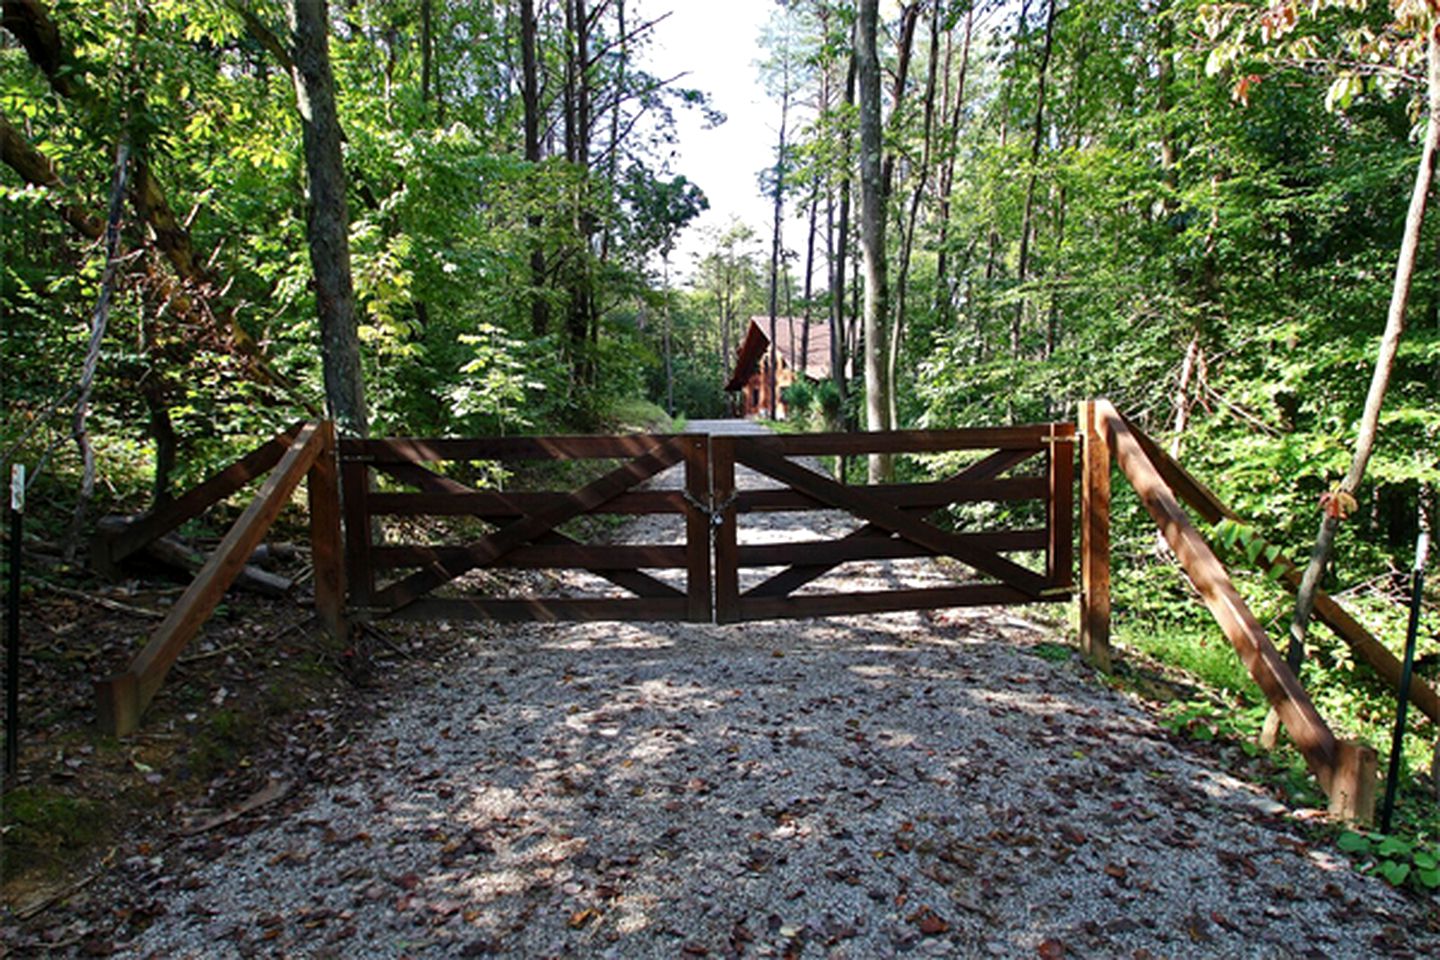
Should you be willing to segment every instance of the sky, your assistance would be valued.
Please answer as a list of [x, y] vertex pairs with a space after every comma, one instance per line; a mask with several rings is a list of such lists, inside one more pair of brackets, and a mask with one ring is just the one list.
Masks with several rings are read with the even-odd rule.
[[[781, 109], [763, 90], [756, 62], [764, 56], [757, 39], [774, 6], [774, 0], [645, 0], [640, 11], [648, 19], [673, 10], [670, 16], [655, 27], [654, 42], [645, 56], [651, 73], [664, 78], [689, 71], [678, 84], [710, 93], [714, 107], [727, 115], [727, 122], [713, 129], [704, 129], [704, 117], [696, 110], [678, 110], [679, 141], [671, 172], [684, 175], [704, 191], [711, 207], [681, 235], [672, 269], [678, 276], [687, 276], [707, 250], [706, 233], [710, 228], [724, 229], [733, 215], [756, 230], [768, 255], [773, 203], [760, 195], [756, 174], [772, 164]], [[791, 224], [786, 241], [792, 246], [800, 228]]]

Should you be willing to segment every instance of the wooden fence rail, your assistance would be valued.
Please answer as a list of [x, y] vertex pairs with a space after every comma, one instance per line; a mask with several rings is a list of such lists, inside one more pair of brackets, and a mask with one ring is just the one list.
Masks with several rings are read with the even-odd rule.
[[[1377, 765], [1374, 749], [1358, 742], [1337, 740], [1299, 682], [1235, 588], [1225, 568], [1184, 511], [1175, 494], [1134, 430], [1107, 400], [1088, 402], [1082, 407], [1081, 420], [1087, 426], [1086, 443], [1103, 443], [1164, 535], [1179, 562], [1277, 715], [1329, 799], [1332, 811], [1348, 819], [1367, 821], [1373, 817]], [[1108, 584], [1097, 581], [1082, 585], [1082, 599], [1091, 604], [1103, 596], [1108, 608]], [[1102, 619], [1100, 609], [1082, 610], [1082, 624]], [[1088, 519], [1083, 528], [1108, 524], [1108, 516]], [[1087, 566], [1089, 573], [1108, 572], [1108, 563]], [[1096, 479], [1087, 468], [1087, 481]], [[1098, 453], [1093, 465], [1099, 467]]]
[[[1001, 428], [786, 435], [719, 435], [712, 437], [713, 496], [716, 503], [716, 620], [721, 623], [785, 617], [801, 617], [1069, 599], [1073, 583], [1074, 427], [1063, 423]], [[983, 581], [933, 587], [795, 594], [800, 589], [848, 562], [925, 556], [947, 556], [974, 570]], [[847, 486], [792, 458], [831, 455], [845, 458], [874, 453], [927, 454], [994, 451], [942, 481]], [[835, 539], [806, 538], [782, 543], [741, 544], [740, 517], [758, 511], [819, 511], [845, 512], [864, 522], [856, 529]], [[1027, 502], [1044, 505], [1044, 527], [1007, 529], [991, 523], [982, 531], [955, 532], [930, 517], [939, 510], [956, 504]], [[745, 466], [785, 485], [780, 489], [736, 490], [736, 469]], [[741, 569], [778, 566], [784, 569], [741, 591]], [[1043, 555], [1043, 569], [1031, 569], [1006, 554], [1031, 551]], [[1029, 474], [1003, 476], [1031, 459], [1043, 464]]]
[[[201, 570], [124, 672], [96, 684], [99, 727], [119, 736], [133, 731], [179, 655], [210, 615], [302, 480], [310, 476], [311, 539], [316, 608], [324, 626], [337, 636], [344, 632], [343, 582], [340, 562], [339, 495], [335, 481], [333, 424], [326, 421], [307, 423], [294, 433], [287, 432], [257, 451], [212, 481], [204, 494], [181, 498], [189, 504], [181, 511], [170, 511], [164, 523], [208, 497], [218, 500], [227, 486], [233, 492], [270, 462], [275, 466], [253, 500], [209, 557]], [[272, 462], [275, 444], [284, 440], [284, 446]], [[156, 521], [147, 527], [153, 532], [164, 525]]]
[[[710, 593], [708, 437], [696, 435], [601, 436], [343, 440], [340, 446], [345, 505], [346, 566], [350, 576], [350, 607], [359, 616], [403, 619], [578, 620], [710, 620]], [[498, 460], [512, 466], [519, 461], [615, 461], [623, 462], [575, 490], [483, 491], [430, 469], [429, 464], [442, 461]], [[477, 569], [582, 569], [631, 593], [622, 597], [530, 596], [433, 596], [433, 591]], [[557, 528], [584, 514], [674, 514], [683, 518], [685, 536], [681, 545], [583, 543]], [[376, 542], [373, 521], [389, 517], [467, 517], [485, 522], [490, 531], [470, 542], [436, 544]], [[682, 464], [686, 473], [683, 489], [638, 489], [671, 466]], [[372, 471], [415, 489], [407, 492], [373, 491]], [[644, 570], [685, 570], [683, 590]]]

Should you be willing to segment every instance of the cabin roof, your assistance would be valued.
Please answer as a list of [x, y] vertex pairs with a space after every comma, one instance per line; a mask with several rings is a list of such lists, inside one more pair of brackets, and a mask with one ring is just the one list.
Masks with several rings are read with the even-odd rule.
[[[769, 316], [751, 316], [745, 334], [737, 353], [736, 365], [724, 389], [730, 391], [742, 389], [769, 348]], [[812, 321], [809, 326], [808, 356], [803, 371], [806, 376], [818, 380], [829, 376], [831, 339], [828, 324], [824, 321]], [[799, 371], [801, 367], [800, 359], [804, 340], [805, 319], [796, 317], [778, 317], [776, 321], [776, 349], [790, 369]]]

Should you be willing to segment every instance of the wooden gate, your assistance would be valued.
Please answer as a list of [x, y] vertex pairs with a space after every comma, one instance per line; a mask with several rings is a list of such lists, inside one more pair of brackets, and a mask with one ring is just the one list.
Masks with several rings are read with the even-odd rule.
[[[628, 436], [519, 437], [472, 439], [381, 439], [341, 441], [340, 449], [351, 611], [359, 616], [430, 620], [711, 620], [707, 436]], [[574, 568], [586, 570], [630, 592], [624, 597], [430, 595], [481, 566], [488, 569]], [[481, 490], [430, 468], [434, 463], [512, 465], [517, 461], [616, 461], [625, 461], [575, 489], [530, 491]], [[683, 516], [682, 543], [621, 544], [585, 543], [559, 529], [563, 524], [587, 514], [668, 514]], [[471, 518], [479, 535], [461, 544], [418, 542], [429, 530], [398, 531], [401, 520], [444, 516]], [[647, 481], [683, 461], [683, 489], [636, 489]], [[685, 570], [683, 588], [644, 571]], [[391, 528], [379, 543], [374, 536], [377, 519]], [[389, 488], [375, 489], [378, 478]]]
[[[1072, 595], [1075, 425], [1056, 423], [1011, 428], [776, 436], [712, 436], [713, 494], [716, 506], [716, 620], [722, 623], [785, 617], [804, 617], [962, 606], [1065, 600]], [[843, 589], [796, 595], [796, 591], [850, 562], [924, 556], [953, 558], [983, 578], [940, 587], [854, 591]], [[952, 454], [971, 451], [975, 459], [942, 481], [847, 487], [794, 457], [924, 454]], [[841, 511], [863, 521], [859, 527], [837, 538], [746, 544], [741, 533], [741, 517], [761, 511], [818, 511]], [[955, 504], [1010, 503], [1037, 501], [1044, 525], [952, 531], [933, 522], [935, 514]], [[747, 467], [783, 485], [779, 489], [736, 490], [736, 467]], [[741, 592], [741, 572], [749, 567], [784, 567]], [[1039, 569], [1021, 564], [1011, 554], [1039, 555]]]

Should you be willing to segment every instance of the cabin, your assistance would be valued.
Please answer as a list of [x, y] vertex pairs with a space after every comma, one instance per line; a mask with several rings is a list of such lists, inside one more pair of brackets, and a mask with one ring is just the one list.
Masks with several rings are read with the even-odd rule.
[[[816, 381], [830, 377], [831, 338], [828, 324], [823, 320], [811, 322], [806, 338], [806, 322], [803, 318], [779, 317], [775, 321], [776, 342], [775, 357], [778, 369], [773, 381], [780, 394], [776, 404], [777, 419], [788, 419], [783, 397], [785, 389], [801, 377]], [[724, 389], [732, 395], [733, 411], [739, 416], [747, 418], [770, 415], [771, 357], [768, 316], [752, 316], [738, 350], [734, 369]]]

